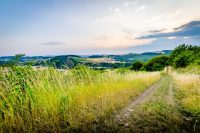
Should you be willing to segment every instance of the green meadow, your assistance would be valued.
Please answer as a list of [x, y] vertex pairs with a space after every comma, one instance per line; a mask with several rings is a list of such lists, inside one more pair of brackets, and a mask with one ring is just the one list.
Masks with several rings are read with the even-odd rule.
[[4, 66], [0, 67], [0, 132], [28, 132], [32, 133], [39, 132], [168, 132], [172, 133], [177, 132], [191, 132], [198, 133], [200, 129], [200, 72], [198, 51], [199, 47], [188, 45], [181, 45], [174, 50], [170, 56], [162, 55], [157, 56], [151, 59], [147, 62], [134, 62], [131, 67], [110, 69], [95, 69], [82, 65], [78, 65], [69, 69], [59, 69], [50, 66], [37, 68], [30, 65], [20, 65], [19, 60], [13, 60], [9, 66]]
[[1, 113], [0, 122], [1, 132], [8, 131], [27, 131], [29, 132], [50, 131], [58, 132], [62, 130], [69, 130], [81, 128], [89, 128], [92, 123], [97, 122], [103, 119], [107, 119], [113, 115], [113, 113], [118, 111], [125, 106], [132, 100], [146, 89], [156, 82], [160, 79], [160, 72], [124, 72], [110, 71], [110, 70], [102, 72], [103, 71], [92, 70], [85, 67], [74, 68], [65, 72], [59, 72], [58, 70], [51, 68], [44, 70], [34, 70], [30, 67], [15, 67], [8, 69], [1, 69], [0, 104]]

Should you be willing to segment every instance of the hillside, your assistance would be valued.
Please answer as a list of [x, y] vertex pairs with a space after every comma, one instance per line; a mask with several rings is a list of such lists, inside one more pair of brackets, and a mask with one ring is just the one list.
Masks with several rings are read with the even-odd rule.
[[[100, 132], [118, 132], [116, 133], [129, 132], [191, 132], [198, 133], [200, 130], [200, 109], [199, 100], [200, 72], [199, 61], [200, 47], [196, 46], [182, 44], [174, 49], [170, 56], [165, 56], [171, 51], [155, 52], [151, 52], [139, 54], [113, 55], [103, 55], [82, 57], [75, 55], [63, 55], [45, 58], [41, 57], [35, 58], [44, 60], [40, 65], [55, 66], [53, 67], [37, 67], [25, 64], [29, 63], [20, 58], [22, 54], [17, 55], [9, 59], [13, 65], [6, 67], [0, 67], [0, 98], [0, 131], [3, 132], [53, 132]], [[142, 59], [152, 56], [156, 56], [144, 63], [139, 61], [133, 63], [129, 69], [125, 68], [125, 65], [130, 64], [136, 57]], [[109, 68], [115, 68], [120, 66], [123, 68], [102, 70], [90, 69], [102, 67]], [[125, 62], [115, 60], [116, 56], [129, 61]], [[71, 68], [61, 70], [60, 68]]]
[[[145, 62], [154, 57], [160, 55], [168, 55], [173, 51], [169, 50], [163, 50], [163, 51], [139, 53], [132, 53], [120, 55], [87, 55], [89, 56], [81, 55], [83, 56], [75, 55], [69, 55], [49, 56], [25, 56], [19, 59], [21, 65], [31, 62], [34, 66], [54, 66], [57, 68], [63, 68], [67, 67], [70, 68], [74, 67], [79, 64], [82, 64], [90, 67], [99, 68], [111, 68], [126, 67], [132, 65], [130, 64], [136, 61], [140, 61]], [[2, 56], [4, 57], [0, 57], [0, 65], [3, 65], [16, 58], [13, 56]]]

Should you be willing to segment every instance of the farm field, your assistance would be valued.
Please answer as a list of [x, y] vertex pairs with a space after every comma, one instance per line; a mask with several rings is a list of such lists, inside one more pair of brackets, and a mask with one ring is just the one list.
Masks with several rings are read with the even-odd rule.
[[114, 59], [108, 58], [86, 58], [86, 62], [87, 61], [95, 63], [102, 63], [100, 62], [109, 63], [116, 63], [120, 61], [115, 61]]
[[106, 70], [105, 71], [93, 70], [82, 66], [69, 70], [67, 73], [51, 68], [43, 70], [34, 70], [30, 67], [18, 67], [10, 68], [7, 73], [1, 67], [0, 97], [1, 95], [0, 106], [0, 126], [1, 132], [76, 132], [196, 132], [200, 131], [199, 115], [200, 111], [200, 101], [199, 96], [200, 78], [198, 74], [185, 73], [170, 69], [167, 69], [161, 72], [140, 72], [128, 71]]

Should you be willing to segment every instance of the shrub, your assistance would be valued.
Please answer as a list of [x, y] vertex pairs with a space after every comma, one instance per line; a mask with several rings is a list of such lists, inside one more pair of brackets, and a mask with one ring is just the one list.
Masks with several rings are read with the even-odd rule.
[[176, 68], [183, 67], [185, 67], [190, 64], [190, 59], [192, 55], [193, 54], [187, 53], [188, 54], [184, 53], [179, 54], [177, 57], [176, 56], [173, 62], [173, 66]]
[[133, 63], [130, 69], [133, 70], [137, 71], [141, 69], [143, 65], [143, 63], [139, 61], [137, 61]]
[[153, 58], [143, 65], [142, 70], [151, 71], [159, 71], [164, 69], [164, 67], [169, 65], [169, 57], [164, 55], [159, 55], [161, 56], [157, 56]]

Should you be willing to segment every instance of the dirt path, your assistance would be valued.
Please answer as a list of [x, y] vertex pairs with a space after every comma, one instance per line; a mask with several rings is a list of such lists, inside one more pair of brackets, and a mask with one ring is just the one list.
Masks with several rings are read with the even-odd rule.
[[176, 99], [176, 97], [175, 84], [173, 84], [173, 80], [171, 76], [169, 75], [163, 75], [161, 79], [155, 84], [148, 89], [146, 90], [135, 99], [132, 102], [132, 103], [125, 108], [119, 113], [113, 117], [112, 117], [110, 121], [105, 121], [110, 124], [101, 132], [106, 132], [127, 133], [131, 132], [146, 133], [188, 133], [190, 132], [199, 133], [200, 130], [197, 131], [195, 128], [196, 121], [193, 121], [189, 116], [185, 116], [181, 111], [180, 109], [180, 105], [178, 103], [178, 99]]
[[121, 133], [122, 132], [156, 132], [158, 133], [163, 132], [167, 133], [182, 132], [189, 132], [194, 129], [190, 128], [193, 126], [192, 123], [187, 121], [183, 119], [182, 113], [178, 110], [178, 104], [176, 104], [175, 96], [174, 91], [174, 87], [172, 78], [168, 75], [161, 77], [161, 80], [148, 89], [139, 96], [126, 108], [119, 113], [116, 117], [115, 124], [118, 124], [117, 132]]
[[159, 81], [153, 85], [148, 89], [141, 94], [127, 107], [118, 114], [116, 116], [116, 122], [118, 122], [125, 125], [126, 126], [128, 126], [128, 123], [127, 125], [126, 120], [129, 116], [135, 109], [138, 106], [143, 103], [148, 101], [150, 97], [154, 94], [159, 87], [160, 85], [159, 86], [160, 81]]

